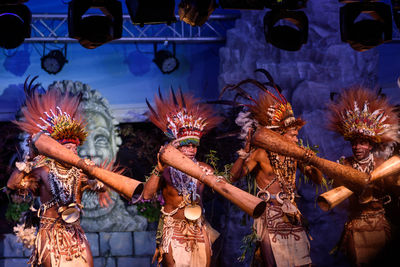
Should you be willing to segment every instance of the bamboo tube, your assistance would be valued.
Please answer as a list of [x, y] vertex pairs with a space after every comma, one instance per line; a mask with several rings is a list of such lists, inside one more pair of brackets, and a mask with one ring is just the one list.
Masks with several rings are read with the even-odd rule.
[[129, 200], [139, 198], [143, 191], [144, 187], [143, 183], [134, 179], [105, 170], [94, 165], [89, 165], [85, 163], [85, 161], [71, 151], [60, 144], [52, 138], [44, 134], [41, 134], [33, 138], [34, 145], [40, 154], [44, 155], [58, 161], [74, 166], [82, 170], [86, 174], [96, 178]]
[[322, 194], [317, 198], [317, 202], [320, 208], [324, 211], [328, 211], [332, 209], [349, 197], [353, 194], [353, 192], [344, 186], [340, 186], [335, 188], [334, 188]]
[[269, 151], [277, 153], [285, 156], [289, 156], [301, 161], [307, 161], [328, 176], [335, 179], [346, 187], [354, 192], [361, 192], [369, 180], [369, 175], [354, 169], [349, 166], [345, 166], [335, 162], [320, 158], [314, 155], [307, 159], [306, 150], [290, 142], [280, 134], [266, 128], [259, 128], [253, 136], [251, 143], [256, 146], [263, 148]]
[[390, 158], [377, 167], [372, 173], [371, 171], [371, 181], [375, 181], [386, 177], [400, 174], [400, 156], [396, 155]]
[[262, 215], [266, 207], [266, 203], [260, 199], [228, 183], [224, 180], [219, 178], [214, 175], [205, 175], [204, 171], [195, 163], [184, 155], [178, 150], [171, 145], [167, 145], [160, 152], [160, 158], [162, 162], [179, 170], [197, 179], [210, 187], [236, 205], [252, 217], [256, 218]]

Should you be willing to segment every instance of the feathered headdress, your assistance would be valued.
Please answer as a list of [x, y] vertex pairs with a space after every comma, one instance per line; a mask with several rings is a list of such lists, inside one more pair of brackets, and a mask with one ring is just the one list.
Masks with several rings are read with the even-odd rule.
[[330, 115], [329, 119], [330, 123], [329, 127], [333, 130], [344, 136], [345, 140], [351, 140], [357, 138], [365, 138], [377, 144], [398, 141], [398, 130], [399, 128], [397, 115], [394, 111], [394, 106], [390, 105], [385, 98], [379, 97], [377, 93], [361, 86], [357, 86], [343, 92], [340, 96], [337, 102], [329, 105]]
[[[245, 106], [249, 109], [251, 118], [256, 121], [258, 125], [264, 126], [264, 127], [281, 131], [285, 131], [286, 129], [294, 127], [300, 129], [305, 123], [301, 118], [296, 119], [294, 116], [293, 110], [291, 105], [281, 93], [281, 89], [273, 80], [272, 76], [264, 69], [259, 69], [255, 70], [264, 73], [269, 80], [266, 84], [253, 79], [247, 79], [240, 82], [235, 85], [229, 85], [223, 88], [221, 95], [227, 90], [238, 91], [232, 103], [234, 105]], [[257, 101], [240, 86], [245, 84], [253, 84], [262, 91], [259, 95]], [[241, 97], [251, 102], [251, 104], [241, 104], [236, 102], [237, 97]], [[267, 86], [274, 88], [276, 95], [269, 90]]]
[[148, 113], [149, 120], [155, 124], [159, 128], [171, 139], [180, 146], [190, 144], [199, 145], [199, 141], [203, 134], [207, 132], [218, 124], [221, 120], [221, 118], [216, 116], [210, 106], [206, 104], [199, 103], [198, 99], [194, 98], [192, 95], [180, 93], [179, 97], [177, 98], [172, 88], [168, 99], [164, 99], [159, 89], [159, 94], [155, 96], [155, 110], [150, 104], [146, 98], [146, 102], [150, 110]]
[[23, 117], [21, 121], [15, 121], [16, 124], [24, 131], [31, 135], [32, 135], [41, 131], [50, 136], [62, 144], [67, 143], [74, 143], [78, 145], [81, 145], [87, 137], [87, 133], [85, 130], [85, 124], [79, 111], [78, 107], [80, 102], [80, 98], [76, 96], [72, 96], [67, 93], [63, 95], [57, 90], [52, 90], [48, 91], [44, 94], [40, 94], [36, 89], [37, 85], [32, 88], [32, 83], [38, 77], [35, 77], [28, 86], [26, 80], [24, 87], [26, 94], [26, 106], [22, 108]]

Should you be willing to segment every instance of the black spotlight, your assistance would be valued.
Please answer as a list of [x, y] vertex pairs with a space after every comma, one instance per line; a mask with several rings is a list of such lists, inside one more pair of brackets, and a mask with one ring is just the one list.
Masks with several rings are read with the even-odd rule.
[[308, 35], [308, 19], [304, 12], [300, 11], [296, 11], [283, 9], [272, 9], [271, 11], [267, 12], [264, 18], [264, 30], [266, 42], [271, 44], [281, 49], [289, 51], [296, 51], [300, 49], [302, 45], [307, 43]]
[[399, 30], [400, 30], [400, 0], [391, 0], [392, 6], [393, 18], [396, 25]]
[[41, 66], [47, 73], [52, 74], [56, 74], [61, 71], [63, 67], [68, 61], [66, 58], [66, 46], [65, 44], [64, 51], [64, 52], [60, 50], [53, 50], [48, 53], [48, 54], [41, 57]]
[[[73, 0], [69, 2], [68, 17], [68, 22], [69, 36], [78, 40], [83, 47], [90, 49], [92, 49], [111, 41], [122, 37], [122, 3], [116, 0]], [[85, 16], [85, 13], [91, 8], [97, 8], [102, 11], [103, 15], [98, 15], [92, 14]]]
[[138, 24], [143, 27], [145, 23], [146, 24], [161, 24], [165, 23], [169, 25], [172, 23], [176, 22], [175, 11], [175, 0], [126, 0], [126, 3], [131, 20], [133, 24]]
[[179, 16], [181, 20], [188, 24], [192, 26], [200, 26], [204, 24], [215, 9], [217, 5], [216, 4], [215, 0], [180, 0], [178, 12]]
[[226, 9], [243, 9], [260, 10], [264, 9], [266, 1], [262, 0], [219, 0], [219, 4], [221, 8]]
[[175, 43], [173, 43], [173, 53], [167, 50], [161, 50], [157, 51], [157, 44], [154, 44], [154, 50], [155, 56], [153, 60], [153, 61], [159, 68], [163, 74], [169, 74], [176, 70], [179, 66], [179, 62], [175, 55], [176, 50]]
[[352, 2], [354, 3], [349, 3], [340, 8], [340, 20], [341, 40], [350, 44], [353, 49], [359, 51], [365, 51], [385, 42], [392, 40], [392, 19], [390, 6], [381, 2]]
[[28, 7], [24, 5], [19, 3], [24, 1], [5, 1], [6, 3], [2, 1], [0, 5], [0, 47], [8, 49], [12, 49], [17, 47], [23, 43], [25, 38], [29, 38], [31, 35], [31, 22], [32, 16], [30, 11]]

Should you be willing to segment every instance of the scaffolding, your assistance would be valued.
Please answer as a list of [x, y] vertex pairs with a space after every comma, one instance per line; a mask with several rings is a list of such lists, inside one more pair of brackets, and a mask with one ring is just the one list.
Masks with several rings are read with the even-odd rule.
[[[165, 24], [149, 25], [141, 26], [132, 24], [129, 15], [123, 15], [123, 27], [122, 38], [112, 41], [112, 43], [150, 43], [170, 41], [177, 43], [201, 43], [224, 42], [226, 39], [226, 31], [234, 26], [234, 22], [240, 15], [231, 14], [227, 15], [211, 15], [205, 24], [201, 26], [197, 26], [193, 27], [179, 20], [177, 15], [177, 22], [170, 25]], [[59, 43], [72, 43], [78, 40], [68, 37], [68, 16], [65, 14], [32, 14], [31, 38], [24, 39], [27, 43], [44, 43], [48, 42]]]

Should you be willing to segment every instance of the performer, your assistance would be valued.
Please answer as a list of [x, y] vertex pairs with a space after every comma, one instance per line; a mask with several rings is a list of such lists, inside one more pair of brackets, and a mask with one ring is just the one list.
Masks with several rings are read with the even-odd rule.
[[[206, 221], [202, 213], [202, 193], [204, 189], [204, 184], [180, 171], [172, 167], [163, 165], [159, 160], [149, 179], [146, 183], [143, 194], [144, 199], [151, 199], [160, 188], [166, 205], [161, 208], [162, 213], [157, 233], [157, 248], [152, 261], [158, 258], [158, 263], [164, 266], [174, 266], [181, 267], [186, 266], [197, 267], [210, 266], [211, 254], [211, 246], [213, 242], [219, 235]], [[191, 95], [180, 92], [178, 100], [171, 89], [171, 93], [167, 99], [163, 99], [161, 94], [155, 97], [155, 110], [148, 103], [150, 110], [149, 119], [171, 139], [174, 146], [186, 156], [195, 162], [208, 174], [213, 174], [213, 169], [208, 165], [195, 159], [201, 136], [217, 125], [220, 120], [207, 105], [198, 103], [198, 100]]]
[[[278, 132], [294, 145], [298, 142], [297, 133], [305, 123], [301, 118], [295, 118], [290, 103], [281, 95], [278, 87], [273, 81], [269, 73], [264, 70], [260, 70], [269, 78], [271, 86], [276, 89], [277, 97], [261, 83], [255, 80], [248, 79], [231, 86], [227, 86], [224, 90], [236, 90], [252, 102], [248, 107], [249, 112], [241, 112], [236, 120], [237, 125], [242, 126], [242, 137], [246, 138], [244, 148], [238, 151], [239, 157], [234, 164], [231, 170], [231, 181], [236, 181], [254, 171], [257, 190], [257, 196], [267, 202], [267, 207], [263, 216], [254, 220], [254, 226], [257, 236], [257, 246], [253, 260], [253, 266], [294, 266], [311, 265], [310, 246], [301, 214], [297, 207], [295, 200], [296, 192], [295, 176], [297, 167], [316, 183], [320, 184], [322, 180], [322, 173], [315, 168], [291, 158], [274, 153], [261, 148], [250, 146], [250, 141], [253, 131], [258, 127], [265, 127]], [[249, 82], [262, 90], [257, 101], [248, 95], [240, 86]]]
[[[377, 156], [373, 153], [382, 149], [391, 142], [398, 141], [398, 123], [396, 114], [393, 107], [386, 100], [367, 88], [357, 86], [343, 92], [337, 102], [330, 105], [330, 128], [338, 133], [351, 143], [353, 155], [349, 157], [342, 157], [339, 162], [365, 173], [370, 173], [377, 167], [383, 163], [385, 159]], [[341, 250], [346, 254], [354, 265], [363, 266], [372, 262], [381, 252], [390, 237], [391, 230], [388, 222], [385, 217], [384, 204], [390, 202], [391, 198], [387, 191], [390, 187], [388, 178], [371, 183], [359, 194], [354, 194], [350, 197], [349, 206], [349, 219], [345, 225], [340, 245]]]
[[[25, 88], [30, 93], [27, 97], [26, 106], [22, 108], [23, 120], [15, 123], [24, 131], [29, 134], [30, 151], [23, 162], [16, 162], [17, 169], [12, 173], [7, 185], [10, 189], [17, 190], [22, 193], [29, 191], [40, 198], [41, 203], [38, 213], [40, 224], [36, 238], [34, 249], [29, 262], [33, 266], [93, 266], [93, 259], [88, 241], [79, 223], [80, 212], [82, 208], [81, 203], [82, 191], [87, 188], [98, 191], [105, 191], [102, 183], [83, 175], [80, 169], [56, 161], [37, 154], [32, 144], [40, 134], [46, 134], [56, 140], [66, 148], [77, 154], [77, 147], [83, 143], [87, 135], [84, 122], [78, 109], [79, 98], [71, 96], [67, 93], [63, 96], [56, 90], [48, 91], [41, 96], [33, 89]], [[107, 204], [107, 200], [102, 197], [102, 203]], [[87, 164], [94, 164], [88, 160]]]

